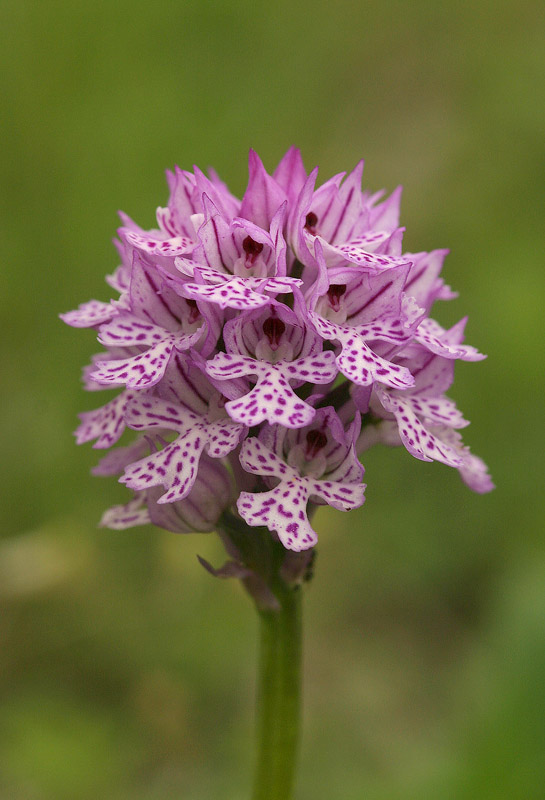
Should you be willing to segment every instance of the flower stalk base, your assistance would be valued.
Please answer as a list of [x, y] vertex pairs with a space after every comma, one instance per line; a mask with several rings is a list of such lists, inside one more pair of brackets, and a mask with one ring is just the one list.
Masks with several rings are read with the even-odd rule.
[[252, 800], [291, 800], [294, 783], [300, 728], [302, 629], [301, 621], [302, 587], [275, 586], [275, 594], [279, 602], [279, 608], [274, 610], [259, 610], [260, 624], [260, 644], [257, 705], [257, 733], [258, 753]]

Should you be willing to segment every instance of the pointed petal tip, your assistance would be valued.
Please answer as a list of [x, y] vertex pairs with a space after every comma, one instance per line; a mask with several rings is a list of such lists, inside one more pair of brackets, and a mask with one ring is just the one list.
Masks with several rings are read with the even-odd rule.
[[361, 184], [365, 162], [364, 159], [360, 159], [355, 166], [351, 173], [347, 176], [346, 180], [353, 179]]
[[220, 213], [210, 196], [205, 192], [203, 192], [201, 197], [204, 210], [206, 216], [209, 211], [211, 217], [213, 213], [219, 214]]
[[248, 157], [249, 169], [264, 168], [263, 162], [255, 149], [250, 148]]

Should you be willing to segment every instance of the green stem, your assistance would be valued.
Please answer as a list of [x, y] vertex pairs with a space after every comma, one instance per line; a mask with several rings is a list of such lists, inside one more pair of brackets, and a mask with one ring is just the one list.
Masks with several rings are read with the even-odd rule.
[[301, 588], [288, 588], [285, 584], [278, 584], [273, 588], [280, 604], [277, 610], [259, 610], [260, 620], [260, 651], [257, 708], [258, 742], [257, 768], [255, 776], [253, 800], [288, 800], [292, 797], [299, 740], [301, 680]]
[[230, 556], [234, 547], [235, 557], [251, 571], [250, 576], [242, 579], [245, 587], [254, 600], [260, 621], [260, 648], [257, 693], [257, 762], [252, 800], [291, 800], [298, 752], [300, 718], [302, 629], [301, 620], [302, 590], [300, 583], [307, 574], [308, 562], [299, 563], [298, 554], [286, 551], [280, 542], [274, 540], [267, 528], [249, 528], [242, 520], [227, 512], [222, 516], [219, 527]]

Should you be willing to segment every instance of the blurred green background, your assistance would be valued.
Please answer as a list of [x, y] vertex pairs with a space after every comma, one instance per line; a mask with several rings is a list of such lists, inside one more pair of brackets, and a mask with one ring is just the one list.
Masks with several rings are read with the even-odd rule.
[[100, 397], [81, 392], [80, 368], [98, 348], [92, 333], [63, 327], [56, 315], [90, 298], [110, 299], [102, 277], [118, 264], [112, 241], [120, 207], [146, 228], [153, 226], [155, 206], [166, 204], [165, 167], [213, 166], [239, 195], [245, 190], [247, 148], [255, 147], [270, 170], [292, 142], [302, 148], [308, 170], [319, 163], [322, 180], [366, 157], [365, 185], [373, 189], [405, 186], [403, 209], [407, 250], [451, 247], [444, 274], [461, 298], [436, 312], [445, 325], [469, 313], [468, 340], [490, 355], [481, 365], [459, 364], [452, 394], [473, 424], [464, 438], [489, 464], [498, 489], [488, 496], [472, 495], [452, 469], [418, 462], [401, 450], [370, 451], [366, 457], [367, 503], [351, 516], [320, 511], [318, 570], [306, 598], [305, 717], [298, 796], [299, 800], [525, 799], [545, 797], [545, 545], [543, 539], [543, 229], [545, 32], [540, 2], [377, 1], [232, 2], [3, 0], [0, 53], [3, 106], [2, 186], [2, 482], [0, 564], [0, 796], [4, 800], [156, 800], [248, 797], [251, 777], [256, 623], [252, 607], [235, 582], [214, 581], [196, 562], [197, 553], [218, 564], [223, 556], [214, 536], [178, 536], [149, 529], [115, 532], [96, 529], [102, 510], [126, 496], [116, 482], [88, 476], [98, 454], [72, 442], [77, 412], [96, 407]]

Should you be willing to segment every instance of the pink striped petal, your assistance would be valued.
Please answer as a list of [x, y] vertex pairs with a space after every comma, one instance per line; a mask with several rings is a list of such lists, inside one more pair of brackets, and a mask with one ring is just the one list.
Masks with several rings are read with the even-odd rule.
[[128, 446], [120, 447], [116, 448], [105, 455], [91, 471], [93, 475], [100, 476], [112, 476], [122, 474], [127, 465], [141, 458], [149, 452], [150, 446], [149, 442], [145, 437], [141, 437]]
[[372, 230], [389, 230], [393, 231], [399, 227], [400, 205], [402, 191], [402, 187], [398, 186], [387, 199], [379, 203], [373, 203], [370, 207], [369, 225]]
[[407, 259], [413, 262], [405, 286], [405, 292], [414, 297], [418, 304], [429, 310], [429, 309], [443, 287], [444, 283], [439, 277], [448, 250], [443, 249], [427, 252], [423, 252], [415, 254], [406, 254]]
[[240, 210], [240, 216], [253, 222], [265, 230], [269, 230], [273, 218], [275, 214], [286, 199], [285, 193], [278, 183], [267, 173], [260, 158], [254, 150], [250, 150], [249, 157], [249, 179]]
[[296, 201], [299, 194], [303, 187], [307, 177], [300, 151], [292, 145], [277, 166], [273, 174], [273, 178], [284, 191], [291, 206]]

